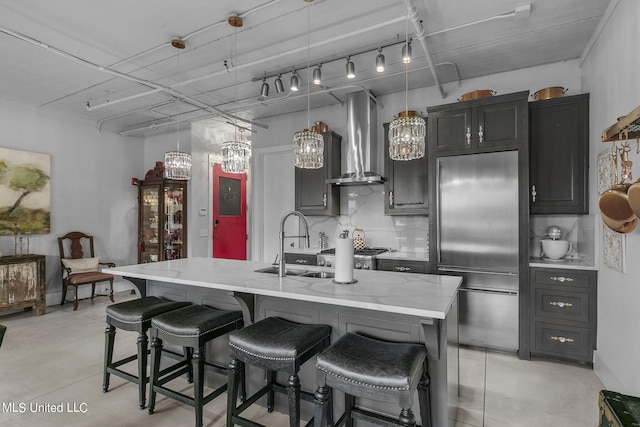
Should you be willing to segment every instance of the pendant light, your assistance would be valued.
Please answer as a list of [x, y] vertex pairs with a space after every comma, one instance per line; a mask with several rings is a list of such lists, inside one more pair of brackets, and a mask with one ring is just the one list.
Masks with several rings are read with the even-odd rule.
[[[307, 5], [307, 10], [308, 32], [307, 36], [308, 40], [307, 83], [307, 129], [295, 133], [293, 138], [294, 148], [294, 163], [296, 167], [306, 169], [318, 169], [323, 167], [324, 140], [321, 134], [309, 129], [310, 125], [310, 91], [311, 87], [310, 82], [310, 10], [309, 12], [310, 5]], [[304, 0], [309, 4], [314, 0]]]
[[406, 23], [406, 37], [405, 44], [403, 48], [403, 61], [405, 64], [405, 111], [399, 113], [398, 117], [393, 119], [389, 126], [389, 155], [392, 160], [411, 160], [424, 157], [425, 153], [425, 146], [426, 124], [424, 119], [418, 115], [416, 111], [408, 110], [408, 68], [410, 60], [406, 61], [404, 57], [405, 52], [410, 58], [410, 46], [408, 37], [407, 22]]
[[[237, 125], [237, 64], [232, 61], [234, 69], [234, 81], [235, 79], [234, 89], [235, 93], [234, 98], [234, 121], [232, 124], [234, 127], [234, 140], [222, 142], [222, 170], [226, 173], [242, 174], [248, 172], [249, 166], [249, 160], [251, 156], [251, 145], [246, 139], [243, 133], [244, 129]], [[234, 42], [235, 60], [237, 63], [237, 28], [242, 27], [243, 23], [242, 18], [236, 15], [232, 15], [228, 20], [229, 24], [234, 27]], [[261, 98], [268, 96], [268, 86], [264, 78], [261, 93]], [[240, 136], [237, 135], [240, 128]]]
[[[183, 180], [189, 180], [191, 176], [192, 159], [190, 154], [185, 152], [181, 152], [179, 147], [180, 141], [180, 125], [178, 117], [178, 98], [176, 98], [176, 116], [177, 150], [166, 152], [164, 158], [164, 176], [166, 179]], [[179, 85], [179, 56], [180, 50], [185, 48], [185, 44], [183, 40], [179, 39], [173, 39], [171, 43], [177, 49], [177, 61], [176, 84], [176, 90]]]

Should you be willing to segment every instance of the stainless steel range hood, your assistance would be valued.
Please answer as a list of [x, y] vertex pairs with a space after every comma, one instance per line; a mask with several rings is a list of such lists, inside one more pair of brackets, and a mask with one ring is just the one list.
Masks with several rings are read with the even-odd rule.
[[377, 114], [375, 101], [364, 91], [347, 94], [347, 139], [342, 142], [342, 160], [343, 164], [342, 173], [339, 177], [326, 180], [327, 184], [344, 185], [380, 184], [384, 182], [384, 178], [378, 173], [377, 154]]

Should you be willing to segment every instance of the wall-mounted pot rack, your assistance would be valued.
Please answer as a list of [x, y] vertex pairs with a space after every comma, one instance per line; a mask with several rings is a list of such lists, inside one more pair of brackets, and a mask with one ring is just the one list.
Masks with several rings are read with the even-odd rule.
[[628, 114], [618, 119], [618, 121], [602, 132], [602, 142], [612, 142], [640, 138], [640, 106], [638, 106]]

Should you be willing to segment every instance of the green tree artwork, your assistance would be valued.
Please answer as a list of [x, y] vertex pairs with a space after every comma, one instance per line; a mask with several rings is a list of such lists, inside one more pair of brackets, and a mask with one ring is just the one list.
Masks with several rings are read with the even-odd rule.
[[50, 233], [50, 156], [46, 154], [0, 148], [0, 235], [12, 235], [16, 233], [46, 234]]

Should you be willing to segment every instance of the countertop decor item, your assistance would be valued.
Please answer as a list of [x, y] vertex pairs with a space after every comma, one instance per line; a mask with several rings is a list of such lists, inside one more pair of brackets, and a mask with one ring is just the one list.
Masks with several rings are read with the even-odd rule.
[[359, 228], [355, 227], [353, 233], [352, 232], [353, 240], [353, 245], [355, 250], [362, 250], [366, 248], [365, 235], [363, 228]]
[[353, 238], [348, 237], [348, 231], [346, 230], [340, 234], [336, 240], [335, 279], [333, 280], [337, 283], [344, 284], [354, 283], [353, 277], [354, 261], [354, 244]]

